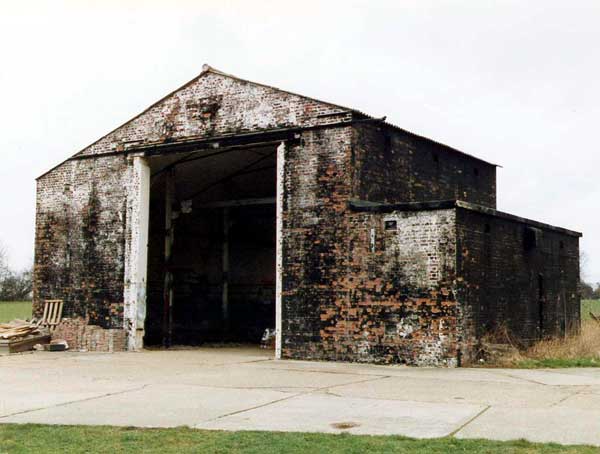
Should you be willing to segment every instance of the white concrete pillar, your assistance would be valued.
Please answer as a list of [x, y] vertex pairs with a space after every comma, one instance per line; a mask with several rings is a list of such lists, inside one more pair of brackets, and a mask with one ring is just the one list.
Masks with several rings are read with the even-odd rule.
[[276, 328], [276, 346], [275, 353], [276, 359], [281, 359], [282, 351], [282, 283], [283, 261], [283, 209], [284, 195], [285, 163], [285, 155], [286, 145], [283, 141], [277, 149], [277, 166], [276, 215]]
[[128, 350], [140, 350], [143, 346], [144, 329], [146, 313], [146, 297], [149, 229], [150, 185], [151, 172], [147, 160], [141, 156], [132, 156], [129, 160], [130, 168], [128, 186], [127, 205], [125, 259], [124, 310], [124, 327], [127, 332], [127, 344]]

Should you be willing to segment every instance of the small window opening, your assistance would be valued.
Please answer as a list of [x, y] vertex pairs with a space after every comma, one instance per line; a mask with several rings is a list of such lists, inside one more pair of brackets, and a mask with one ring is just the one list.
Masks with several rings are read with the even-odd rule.
[[479, 170], [478, 168], [474, 168], [473, 170], [475, 177], [478, 177], [479, 175]]
[[439, 162], [439, 156], [436, 154], [434, 154], [433, 157], [433, 161], [437, 163]]
[[384, 150], [385, 156], [390, 156], [388, 155], [392, 154], [392, 143], [391, 136], [388, 134], [386, 134], [384, 140]]
[[491, 232], [491, 228], [490, 224], [485, 224], [485, 225], [484, 229], [485, 233], [489, 233]]
[[538, 245], [538, 231], [531, 227], [526, 227], [524, 233], [524, 247], [525, 251], [529, 251], [535, 249]]
[[559, 247], [560, 249], [564, 249], [564, 242], [562, 241], [559, 242]]
[[386, 231], [392, 231], [397, 230], [397, 221], [395, 220], [386, 220], [384, 223], [384, 227]]

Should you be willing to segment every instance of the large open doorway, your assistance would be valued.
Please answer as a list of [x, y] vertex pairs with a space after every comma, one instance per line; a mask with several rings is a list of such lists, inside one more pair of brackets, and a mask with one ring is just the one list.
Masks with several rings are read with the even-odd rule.
[[260, 343], [264, 330], [276, 328], [276, 240], [277, 146], [270, 144], [263, 146], [164, 155], [147, 158], [151, 174], [146, 308], [144, 345], [199, 345], [216, 342]]

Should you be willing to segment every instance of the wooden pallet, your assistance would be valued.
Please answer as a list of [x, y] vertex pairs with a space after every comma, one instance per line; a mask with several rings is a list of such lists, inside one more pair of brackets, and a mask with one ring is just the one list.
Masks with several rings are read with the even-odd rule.
[[34, 345], [38, 344], [42, 344], [42, 345], [50, 343], [50, 335], [45, 335], [38, 334], [16, 339], [0, 340], [0, 354], [16, 353], [25, 351], [32, 350]]
[[56, 327], [60, 322], [62, 317], [63, 305], [63, 300], [45, 300], [44, 305], [44, 310], [42, 320], [42, 326], [46, 326], [52, 333]]

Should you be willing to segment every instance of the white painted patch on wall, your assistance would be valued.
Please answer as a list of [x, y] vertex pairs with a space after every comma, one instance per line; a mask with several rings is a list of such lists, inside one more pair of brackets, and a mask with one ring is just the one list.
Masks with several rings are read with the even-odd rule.
[[376, 236], [375, 230], [376, 229], [372, 228], [370, 230], [370, 250], [372, 253], [375, 252]]

